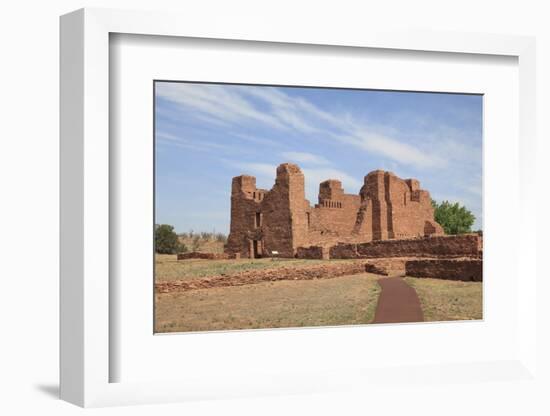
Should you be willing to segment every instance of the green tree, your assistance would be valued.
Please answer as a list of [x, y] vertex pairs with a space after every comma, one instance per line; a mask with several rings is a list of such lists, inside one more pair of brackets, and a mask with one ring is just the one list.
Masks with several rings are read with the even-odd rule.
[[439, 204], [436, 201], [432, 200], [432, 205], [434, 208], [434, 218], [443, 228], [446, 234], [462, 234], [471, 232], [471, 227], [475, 220], [475, 216], [464, 206], [462, 206], [458, 203], [451, 203], [448, 201], [444, 201]]
[[187, 251], [187, 249], [184, 244], [180, 243], [177, 235], [174, 231], [174, 227], [170, 225], [165, 224], [155, 225], [155, 252], [162, 254], [174, 254]]

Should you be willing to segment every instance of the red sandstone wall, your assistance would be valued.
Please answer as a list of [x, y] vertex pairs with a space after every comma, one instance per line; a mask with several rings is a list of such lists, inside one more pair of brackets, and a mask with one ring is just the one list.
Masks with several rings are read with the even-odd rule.
[[[255, 243], [259, 255], [268, 255], [272, 251], [278, 251], [281, 257], [294, 257], [298, 248], [316, 245], [328, 247], [339, 242], [367, 242], [373, 240], [443, 234], [442, 228], [434, 221], [429, 192], [419, 189], [419, 181], [412, 179], [402, 180], [390, 172], [374, 171], [368, 174], [359, 196], [345, 194], [339, 180], [328, 180], [320, 184], [319, 203], [313, 208], [305, 198], [304, 176], [298, 166], [286, 163], [278, 166], [275, 184], [270, 191], [257, 189], [255, 178], [245, 175], [233, 178], [231, 204], [231, 225], [226, 252], [233, 254], [239, 253], [243, 257], [252, 256]], [[260, 225], [256, 213], [261, 216]]]
[[371, 241], [374, 237], [373, 233], [374, 213], [372, 201], [368, 200], [363, 200], [361, 206], [357, 214], [356, 222], [354, 228], [353, 235], [360, 237], [360, 241]]
[[240, 176], [233, 179], [231, 203], [231, 224], [226, 251], [233, 254], [238, 253], [245, 258], [254, 254], [254, 240], [257, 247], [256, 251], [259, 256], [269, 256], [272, 251], [277, 251], [281, 257], [294, 257], [297, 247], [308, 244], [308, 228], [306, 211], [309, 207], [309, 203], [305, 200], [304, 177], [301, 171], [296, 165], [288, 164], [282, 164], [277, 169], [276, 182], [270, 191], [256, 189], [255, 178], [245, 175]]
[[254, 284], [268, 281], [297, 280], [328, 279], [347, 275], [360, 274], [365, 272], [365, 264], [362, 262], [339, 262], [337, 263], [328, 263], [317, 265], [312, 265], [293, 267], [280, 267], [271, 269], [253, 270], [249, 270], [230, 275], [206, 277], [199, 279], [185, 279], [162, 282], [157, 282], [155, 286], [156, 293], [167, 293], [215, 287], [219, 287], [236, 286]]
[[480, 257], [479, 244], [479, 236], [476, 234], [466, 234], [468, 235], [446, 236], [438, 236], [419, 238], [400, 240], [386, 240], [357, 244], [341, 244], [331, 247], [329, 251], [330, 258], [372, 258], [395, 257]]
[[296, 257], [302, 259], [329, 259], [329, 254], [328, 247], [316, 246], [312, 246], [308, 247], [298, 247]]
[[226, 248], [226, 252], [232, 254], [238, 253], [243, 257], [249, 257], [251, 248], [250, 237], [254, 236], [258, 231], [255, 225], [255, 214], [260, 211], [260, 202], [258, 197], [259, 193], [256, 187], [256, 179], [251, 176], [243, 175], [232, 179], [231, 214], [230, 231]]
[[327, 244], [333, 241], [335, 242], [352, 234], [355, 224], [358, 210], [360, 206], [360, 197], [356, 195], [345, 194], [340, 181], [336, 180], [328, 180], [321, 183], [319, 189], [319, 203], [313, 208], [309, 208], [309, 222], [307, 240], [310, 245], [321, 244]]
[[293, 257], [298, 246], [307, 245], [307, 222], [304, 183], [304, 176], [297, 166], [289, 164], [283, 164], [278, 167], [275, 185], [265, 197], [262, 206], [263, 220], [262, 233], [266, 251], [270, 252], [274, 250], [278, 251], [280, 257]]
[[378, 170], [368, 174], [365, 180], [364, 190], [362, 190], [367, 196], [367, 198], [370, 202], [373, 211], [372, 218], [372, 234], [374, 240], [393, 238], [393, 228], [391, 215], [388, 219], [388, 208], [387, 200], [386, 199], [384, 171]]
[[403, 180], [391, 173], [379, 170], [368, 173], [360, 193], [362, 200], [362, 207], [357, 219], [357, 223], [355, 227], [355, 234], [364, 235], [366, 239], [381, 240], [395, 238], [407, 238], [417, 236], [423, 236], [427, 234], [443, 235], [443, 230], [434, 220], [429, 192], [419, 189], [419, 182], [413, 179]]
[[482, 259], [471, 259], [467, 260], [463, 259], [458, 260], [448, 259], [427, 259], [425, 260], [411, 260], [406, 262], [405, 267], [405, 272], [407, 276], [430, 278], [436, 278], [450, 280], [473, 281], [478, 282], [482, 281]]

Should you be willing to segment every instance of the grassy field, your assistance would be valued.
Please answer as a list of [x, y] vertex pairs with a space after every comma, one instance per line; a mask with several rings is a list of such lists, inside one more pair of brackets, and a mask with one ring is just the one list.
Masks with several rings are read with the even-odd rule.
[[[297, 327], [366, 324], [372, 321], [380, 290], [377, 280], [382, 277], [372, 274], [364, 274], [327, 279], [307, 280], [289, 280], [230, 287], [219, 287], [172, 293], [157, 293], [155, 298], [156, 318], [156, 332], [186, 332], [191, 331]], [[482, 318], [482, 283], [406, 277], [405, 281], [415, 289], [419, 296], [426, 321], [472, 320]], [[156, 255], [156, 281], [160, 282], [180, 279], [193, 279], [224, 274], [232, 274], [247, 270], [257, 270], [271, 268], [313, 265], [324, 263], [348, 261], [344, 260], [256, 259], [226, 260], [208, 260], [196, 259], [177, 261], [175, 255]]]
[[482, 319], [482, 282], [465, 282], [426, 278], [420, 278], [406, 277], [405, 281], [417, 291], [423, 309], [425, 321], [473, 320], [474, 319]]
[[184, 279], [192, 279], [218, 275], [236, 273], [241, 271], [293, 266], [312, 265], [323, 263], [348, 261], [346, 260], [312, 260], [290, 259], [282, 259], [272, 260], [268, 258], [264, 259], [217, 260], [190, 259], [177, 262], [176, 255], [161, 255], [157, 254], [155, 262], [155, 276], [157, 282]]
[[380, 289], [376, 282], [378, 275], [365, 274], [326, 279], [303, 281], [288, 281], [268, 282], [244, 286], [203, 289], [177, 293], [156, 294], [156, 332], [182, 332], [191, 331], [297, 327], [364, 324], [372, 321]]

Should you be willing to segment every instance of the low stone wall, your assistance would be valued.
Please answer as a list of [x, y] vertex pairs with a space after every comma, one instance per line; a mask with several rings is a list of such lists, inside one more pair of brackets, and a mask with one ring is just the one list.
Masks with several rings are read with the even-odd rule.
[[465, 234], [467, 235], [445, 236], [435, 236], [411, 239], [374, 241], [366, 243], [356, 244], [339, 244], [330, 248], [330, 259], [363, 258], [411, 257], [481, 257], [481, 237], [476, 234]]
[[214, 253], [192, 252], [182, 253], [177, 254], [177, 260], [196, 259], [220, 260], [229, 259], [239, 258], [234, 255], [230, 255], [226, 253]]
[[393, 257], [391, 258], [371, 259], [367, 261], [365, 266], [367, 272], [368, 272], [385, 276], [400, 277], [405, 276], [405, 264], [410, 259], [404, 258], [395, 258]]
[[298, 247], [296, 255], [296, 258], [305, 259], [329, 259], [329, 252], [328, 247], [316, 246], [311, 246], [309, 247]]
[[359, 258], [357, 251], [357, 244], [344, 244], [340, 243], [340, 244], [330, 247], [329, 252], [329, 257], [332, 259], [346, 259]]
[[312, 266], [290, 267], [282, 267], [270, 269], [245, 271], [231, 275], [223, 275], [191, 280], [179, 280], [155, 283], [156, 293], [167, 293], [217, 287], [239, 286], [243, 285], [254, 284], [268, 281], [291, 280], [302, 280], [325, 279], [349, 275], [365, 273], [365, 262], [356, 261], [331, 263]]
[[365, 268], [366, 272], [380, 275], [385, 276], [389, 276], [389, 273], [387, 269], [378, 265], [374, 263], [366, 263]]
[[405, 272], [407, 276], [453, 280], [482, 282], [482, 260], [476, 259], [423, 259], [421, 260], [410, 260], [405, 263]]

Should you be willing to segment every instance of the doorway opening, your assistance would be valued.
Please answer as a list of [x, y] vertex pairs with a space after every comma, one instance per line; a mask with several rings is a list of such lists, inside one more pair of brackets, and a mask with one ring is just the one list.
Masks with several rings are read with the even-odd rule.
[[253, 251], [252, 249], [253, 258], [260, 258], [262, 257], [261, 248], [261, 242], [258, 240], [253, 240]]

